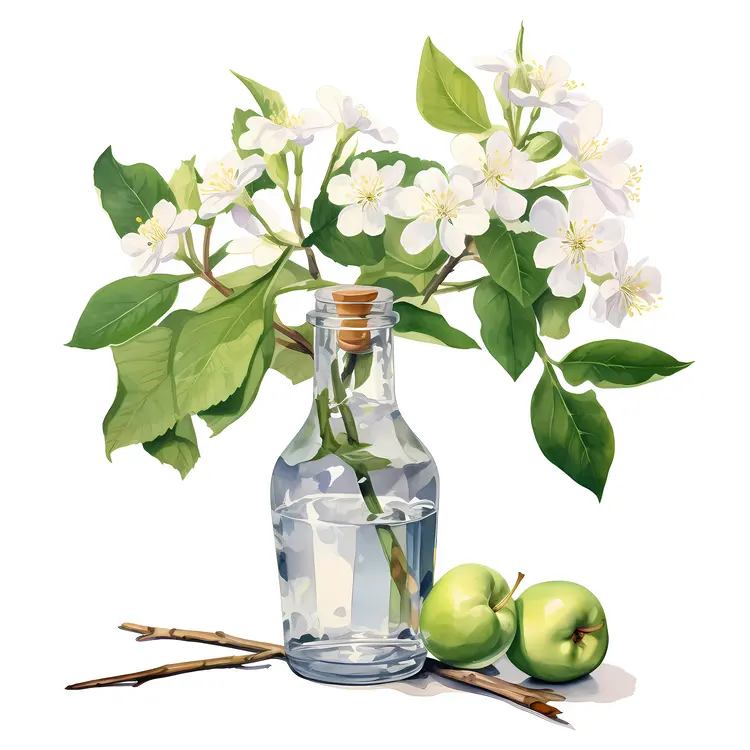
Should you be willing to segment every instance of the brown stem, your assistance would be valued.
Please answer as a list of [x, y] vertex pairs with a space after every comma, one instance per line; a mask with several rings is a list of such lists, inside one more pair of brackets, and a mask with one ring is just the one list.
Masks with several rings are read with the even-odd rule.
[[602, 622], [596, 626], [587, 628], [576, 628], [572, 636], [572, 641], [576, 644], [580, 643], [583, 639], [584, 635], [595, 632], [603, 628], [605, 622]]
[[423, 299], [422, 304], [426, 303], [432, 295], [436, 292], [440, 285], [454, 269], [462, 259], [471, 254], [470, 248], [474, 241], [473, 237], [467, 235], [464, 251], [458, 256], [451, 256], [430, 281], [425, 288], [423, 292]]
[[307, 349], [294, 342], [285, 340], [287, 339], [276, 337], [275, 342], [283, 347], [302, 354], [309, 355], [310, 353]]
[[289, 328], [281, 323], [274, 321], [273, 328], [283, 334], [298, 344], [304, 351], [306, 353], [313, 357], [313, 351], [311, 345], [302, 335], [290, 328]]
[[[164, 639], [197, 642], [248, 651], [252, 654], [169, 664], [149, 670], [72, 684], [65, 689], [75, 690], [116, 685], [140, 685], [150, 680], [196, 671], [221, 668], [240, 667], [271, 658], [286, 658], [283, 646], [231, 636], [221, 631], [212, 632], [162, 628], [123, 622], [119, 629], [140, 634], [136, 641], [144, 641]], [[565, 697], [551, 690], [529, 688], [472, 670], [454, 669], [428, 657], [423, 669], [447, 679], [467, 684], [497, 695], [547, 717], [554, 718], [562, 712], [549, 704], [549, 702], [564, 701]]]
[[497, 612], [505, 606], [512, 597], [518, 587], [525, 576], [525, 574], [519, 572], [515, 583], [508, 593], [493, 609], [494, 612]]
[[209, 224], [204, 230], [203, 245], [203, 269], [200, 273], [201, 277], [226, 297], [231, 296], [233, 292], [214, 277], [210, 264], [210, 240], [213, 228], [213, 224]]

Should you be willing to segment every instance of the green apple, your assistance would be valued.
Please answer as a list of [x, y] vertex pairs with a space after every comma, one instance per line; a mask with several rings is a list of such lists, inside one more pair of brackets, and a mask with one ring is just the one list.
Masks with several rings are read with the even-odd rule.
[[427, 649], [439, 660], [447, 664], [461, 668], [476, 669], [489, 665], [505, 653], [513, 640], [516, 630], [516, 612], [512, 596], [522, 577], [521, 573], [512, 591], [502, 576], [494, 570], [479, 564], [463, 564], [449, 571], [434, 585], [423, 605], [420, 618], [420, 630]]
[[608, 648], [608, 633], [605, 615], [599, 600], [585, 587], [571, 582], [553, 581], [536, 584], [525, 590], [516, 601], [518, 624], [516, 636], [507, 654], [511, 662], [519, 669], [535, 678], [554, 683], [567, 682], [588, 674], [601, 664]]

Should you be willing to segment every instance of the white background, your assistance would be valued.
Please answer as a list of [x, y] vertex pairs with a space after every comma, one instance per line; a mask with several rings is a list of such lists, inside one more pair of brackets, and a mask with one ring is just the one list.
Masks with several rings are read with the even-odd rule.
[[[747, 663], [747, 344], [745, 284], [747, 258], [746, 11], [739, 4], [534, 2], [370, 3], [151, 3], [25, 3], [5, 11], [3, 48], [3, 364], [2, 680], [6, 748], [247, 748], [257, 746], [399, 748], [427, 741], [449, 745], [601, 748], [680, 746], [738, 747]], [[249, 415], [214, 441], [200, 431], [202, 459], [186, 481], [133, 446], [105, 460], [100, 424], [116, 390], [111, 354], [63, 348], [87, 299], [98, 287], [129, 273], [129, 262], [94, 194], [91, 166], [110, 143], [121, 163], [150, 162], [168, 177], [179, 161], [198, 153], [198, 166], [228, 150], [232, 110], [253, 104], [230, 67], [281, 91], [293, 109], [313, 105], [317, 86], [335, 83], [399, 129], [403, 152], [449, 163], [450, 136], [427, 127], [416, 110], [413, 90], [425, 35], [468, 72], [473, 55], [510, 49], [522, 17], [529, 50], [563, 55], [605, 111], [605, 134], [630, 140], [645, 167], [642, 202], [626, 232], [632, 258], [648, 255], [664, 276], [664, 304], [645, 319], [626, 321], [620, 334], [577, 313], [570, 339], [548, 345], [553, 356], [588, 340], [620, 335], [654, 345], [696, 364], [672, 378], [641, 388], [600, 393], [616, 432], [617, 453], [602, 504], [542, 458], [529, 424], [529, 400], [541, 369], [536, 361], [515, 385], [485, 351], [466, 352], [398, 340], [398, 395], [405, 416], [435, 455], [442, 475], [438, 573], [465, 561], [485, 562], [511, 579], [522, 569], [529, 583], [560, 578], [580, 582], [598, 594], [607, 612], [612, 642], [606, 661], [637, 677], [635, 695], [611, 704], [570, 703], [562, 707], [575, 732], [489, 699], [459, 693], [417, 699], [392, 689], [340, 690], [296, 679], [282, 663], [260, 671], [217, 671], [158, 681], [136, 690], [62, 691], [69, 682], [224, 652], [209, 646], [169, 643], [138, 644], [115, 627], [123, 621], [213, 630], [273, 641], [282, 637], [267, 490], [272, 464], [308, 412], [310, 383], [295, 387], [272, 371]], [[448, 321], [479, 338], [469, 294], [441, 298]], [[334, 137], [328, 132], [311, 146], [305, 200], [310, 206]], [[492, 74], [471, 71], [485, 91], [492, 119], [502, 118], [491, 91]], [[312, 302], [306, 297], [284, 303], [286, 319], [298, 323]], [[342, 281], [354, 278], [324, 260], [324, 270]], [[203, 290], [180, 292], [186, 306]]]

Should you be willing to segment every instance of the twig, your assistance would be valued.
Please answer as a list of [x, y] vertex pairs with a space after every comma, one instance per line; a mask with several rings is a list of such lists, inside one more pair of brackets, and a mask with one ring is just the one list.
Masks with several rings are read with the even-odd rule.
[[292, 329], [276, 321], [273, 324], [274, 329], [283, 334], [299, 345], [299, 346], [304, 352], [314, 357], [312, 347], [305, 337]]
[[[137, 642], [164, 639], [203, 643], [253, 652], [246, 656], [237, 656], [169, 664], [143, 671], [67, 685], [68, 690], [78, 690], [116, 685], [127, 685], [138, 686], [150, 680], [191, 672], [220, 668], [242, 667], [262, 660], [285, 657], [284, 648], [279, 645], [231, 636], [222, 631], [214, 632], [161, 628], [123, 622], [119, 629], [140, 634]], [[560, 710], [547, 704], [550, 702], [564, 701], [565, 697], [551, 690], [528, 688], [476, 671], [452, 668], [428, 657], [422, 670], [478, 688], [499, 696], [552, 719], [560, 714]]]
[[214, 277], [211, 267], [210, 254], [210, 242], [213, 226], [212, 223], [205, 227], [203, 239], [203, 268], [199, 270], [199, 275], [206, 281], [215, 288], [223, 295], [227, 297], [231, 296], [233, 292]]
[[288, 349], [302, 354], [309, 355], [310, 353], [307, 349], [296, 343], [279, 337], [276, 337], [275, 341], [281, 346]]
[[424, 289], [422, 304], [426, 303], [432, 295], [436, 292], [440, 285], [455, 268], [461, 260], [471, 255], [471, 247], [474, 242], [474, 238], [467, 235], [465, 250], [458, 256], [451, 256], [430, 281]]

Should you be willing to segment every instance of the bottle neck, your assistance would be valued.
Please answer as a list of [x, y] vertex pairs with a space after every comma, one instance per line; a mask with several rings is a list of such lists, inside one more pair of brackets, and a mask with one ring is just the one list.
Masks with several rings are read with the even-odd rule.
[[394, 382], [393, 346], [392, 328], [388, 327], [371, 330], [371, 346], [365, 353], [348, 353], [339, 347], [336, 329], [315, 326], [315, 360], [314, 393], [317, 398], [327, 388], [329, 401], [337, 404], [343, 385], [347, 398], [356, 393], [373, 402], [396, 405]]

